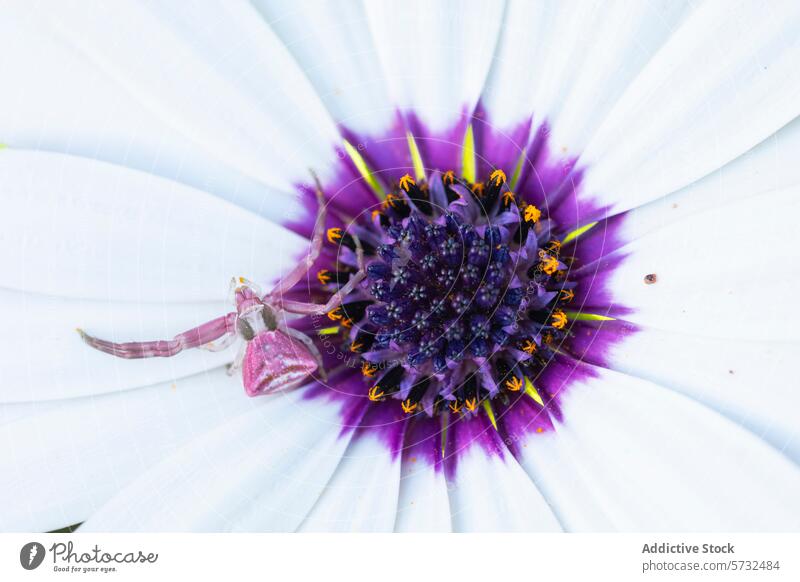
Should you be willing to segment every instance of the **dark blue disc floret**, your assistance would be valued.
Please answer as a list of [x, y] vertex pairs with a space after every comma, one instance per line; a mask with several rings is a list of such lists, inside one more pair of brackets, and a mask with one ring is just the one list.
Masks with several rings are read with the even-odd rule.
[[[476, 412], [480, 403], [524, 389], [522, 378], [531, 377], [554, 355], [554, 347], [569, 333], [562, 298], [575, 296], [561, 291], [576, 286], [567, 280], [567, 268], [560, 255], [560, 242], [551, 238], [552, 221], [510, 193], [503, 172], [495, 171], [483, 184], [472, 184], [449, 175], [445, 181], [438, 173], [419, 185], [407, 175], [386, 199], [369, 226], [373, 249], [367, 260], [368, 285], [354, 292], [361, 300], [346, 313], [355, 324], [350, 336], [365, 364], [370, 399], [399, 398], [406, 413], [424, 410], [431, 415], [444, 411]], [[382, 373], [375, 374], [376, 362], [383, 362]]]

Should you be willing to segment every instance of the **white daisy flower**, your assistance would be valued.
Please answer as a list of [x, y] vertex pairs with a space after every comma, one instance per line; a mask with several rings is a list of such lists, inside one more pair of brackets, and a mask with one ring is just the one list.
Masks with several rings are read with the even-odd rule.
[[86, 531], [379, 531], [796, 530], [800, 524], [800, 452], [792, 358], [800, 342], [798, 312], [781, 304], [800, 290], [794, 218], [799, 207], [800, 7], [796, 2], [574, 3], [535, 1], [277, 2], [208, 0], [199, 4], [70, 2], [6, 5], [0, 31], [15, 55], [0, 62], [0, 176], [2, 180], [0, 310], [7, 329], [0, 339], [1, 530], [51, 530], [78, 523]]

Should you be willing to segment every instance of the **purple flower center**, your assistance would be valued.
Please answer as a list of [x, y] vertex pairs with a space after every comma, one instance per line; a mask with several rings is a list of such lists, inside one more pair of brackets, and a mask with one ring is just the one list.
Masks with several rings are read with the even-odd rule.
[[[446, 411], [476, 414], [497, 399], [507, 404], [510, 395], [524, 391], [537, 394], [530, 378], [535, 378], [554, 355], [554, 347], [565, 338], [568, 319], [563, 307], [575, 296], [567, 276], [569, 257], [560, 258], [561, 242], [552, 236], [552, 224], [537, 207], [515, 197], [502, 170], [496, 170], [482, 182], [470, 183], [450, 173], [433, 173], [428, 181], [418, 183], [408, 175], [403, 176], [359, 231], [370, 259], [366, 266], [369, 284], [328, 316], [353, 327], [350, 351], [360, 355], [367, 395], [374, 402], [395, 399], [406, 414], [423, 410], [430, 416]], [[339, 229], [329, 233], [329, 241], [354, 246], [354, 239]]]
[[[338, 175], [322, 187], [328, 203], [327, 241], [308, 282], [294, 288], [291, 293], [299, 300], [324, 303], [357, 273], [355, 251], [364, 250], [366, 278], [327, 316], [297, 320], [294, 326], [315, 339], [331, 381], [313, 385], [307, 398], [330, 397], [342, 402], [345, 426], [382, 435], [391, 450], [431, 456], [432, 460], [455, 459], [457, 450], [475, 439], [495, 453], [516, 445], [522, 433], [547, 431], [561, 415], [559, 395], [574, 380], [594, 374], [584, 361], [602, 365], [606, 348], [633, 329], [616, 317], [627, 313], [608, 293], [606, 282], [616, 263], [603, 260], [608, 248], [619, 248], [618, 221], [603, 220], [604, 211], [579, 193], [582, 172], [575, 169], [575, 159], [564, 159], [550, 152], [546, 124], [531, 135], [529, 122], [504, 135], [494, 131], [479, 110], [443, 132], [429, 132], [410, 112], [398, 117], [398, 125], [379, 138], [366, 138], [342, 129], [348, 140]], [[314, 189], [300, 186], [309, 203], [309, 218], [292, 227], [307, 236], [314, 226]], [[475, 163], [465, 170], [464, 135], [474, 130]], [[422, 159], [413, 160], [412, 133]]]

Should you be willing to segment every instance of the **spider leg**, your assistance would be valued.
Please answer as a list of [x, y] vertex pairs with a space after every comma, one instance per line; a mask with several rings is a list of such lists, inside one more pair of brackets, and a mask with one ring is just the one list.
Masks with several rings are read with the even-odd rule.
[[234, 359], [232, 363], [228, 365], [226, 373], [231, 376], [241, 369], [245, 358], [248, 344], [247, 342], [243, 342], [240, 346]]
[[293, 328], [286, 326], [282, 326], [281, 331], [294, 338], [299, 340], [307, 347], [314, 358], [317, 361], [319, 374], [322, 381], [327, 382], [328, 379], [326, 371], [323, 364], [322, 356], [312, 339], [306, 334]]
[[288, 312], [298, 314], [323, 314], [327, 313], [341, 305], [345, 297], [349, 294], [362, 282], [366, 275], [364, 264], [364, 259], [363, 250], [360, 241], [356, 235], [352, 235], [356, 248], [356, 257], [359, 270], [335, 293], [331, 297], [325, 304], [319, 304], [288, 300], [284, 300], [279, 302], [282, 309]]
[[321, 185], [316, 175], [312, 172], [315, 183], [315, 190], [318, 206], [318, 210], [313, 234], [309, 251], [301, 262], [291, 271], [278, 282], [274, 288], [270, 291], [269, 295], [273, 297], [280, 297], [301, 281], [319, 256], [322, 247], [325, 230], [326, 205]]
[[212, 352], [220, 352], [230, 347], [236, 340], [238, 336], [233, 333], [227, 333], [220, 338], [199, 346], [199, 348]]
[[235, 333], [235, 323], [237, 314], [232, 312], [177, 335], [172, 340], [162, 340], [139, 342], [116, 343], [96, 338], [87, 334], [81, 329], [77, 330], [84, 342], [98, 350], [119, 357], [127, 359], [134, 359], [154, 357], [171, 357], [185, 349], [200, 347], [210, 343], [224, 335]]

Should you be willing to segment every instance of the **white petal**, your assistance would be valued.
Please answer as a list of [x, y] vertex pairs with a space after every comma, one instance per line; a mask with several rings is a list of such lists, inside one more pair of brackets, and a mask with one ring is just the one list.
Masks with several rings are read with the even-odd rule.
[[[323, 401], [303, 399], [303, 390], [261, 399], [256, 409], [231, 420], [185, 446], [142, 475], [91, 516], [81, 529], [89, 531], [219, 531], [241, 526], [249, 528], [256, 524], [271, 531], [287, 531], [295, 529], [314, 502], [327, 479], [324, 473], [309, 478], [309, 465], [344, 449], [344, 445], [335, 438], [340, 430], [339, 407]], [[281, 506], [268, 506], [262, 497], [272, 495]], [[297, 487], [301, 481], [306, 489]]]
[[706, 175], [750, 149], [796, 117], [800, 111], [800, 78], [796, 73], [800, 57], [800, 5], [791, 1], [767, 5], [746, 1], [733, 6], [725, 2], [709, 2], [700, 6], [657, 53], [616, 104], [588, 146], [582, 159], [588, 169], [585, 186], [588, 192], [597, 193], [599, 203], [611, 205], [612, 213], [634, 207], [674, 191]]
[[392, 531], [396, 516], [400, 475], [400, 459], [393, 455], [384, 441], [366, 432], [354, 438], [330, 482], [298, 531], [338, 531], [383, 532]]
[[258, 490], [258, 495], [252, 502], [233, 522], [230, 530], [259, 532], [270, 531], [293, 531], [306, 516], [317, 501], [340, 463], [352, 435], [351, 431], [342, 436], [339, 430], [331, 429], [314, 440], [308, 441], [306, 450], [295, 452], [296, 457], [287, 463], [288, 471], [280, 463]]
[[629, 241], [645, 235], [670, 223], [699, 212], [717, 208], [770, 191], [783, 189], [800, 184], [800, 164], [795, 163], [797, 153], [800, 149], [800, 117], [751, 150], [704, 178], [676, 192], [630, 211], [627, 218], [622, 222], [621, 239]]
[[213, 4], [207, 2], [189, 9], [180, 5], [146, 5], [136, 2], [119, 2], [112, 11], [105, 3], [63, 2], [40, 12], [23, 5], [16, 18], [35, 19], [37, 27], [79, 53], [162, 120], [205, 149], [211, 149], [222, 162], [266, 183], [286, 187], [295, 179], [307, 179], [307, 167], [324, 168], [337, 134], [334, 126], [312, 88], [282, 44], [248, 2], [236, 1]]
[[[543, 105], [534, 103], [532, 96], [550, 60], [562, 58], [568, 51], [552, 50], [559, 42], [571, 37], [563, 34], [564, 30], [574, 22], [570, 15], [582, 11], [582, 5], [568, 6], [555, 0], [534, 3], [523, 0], [508, 0], [495, 54], [482, 95], [482, 99], [492, 123], [503, 129], [511, 127], [531, 116], [536, 111], [537, 118], [546, 116]], [[567, 14], [561, 15], [561, 8]]]
[[[553, 130], [551, 143], [558, 150], [573, 155], [581, 153], [594, 133], [627, 88], [655, 54], [692, 11], [693, 0], [672, 1], [663, 3], [649, 2], [634, 3], [619, 0], [598, 3], [584, 21], [575, 41], [576, 46], [570, 62], [565, 68], [566, 73], [555, 73], [561, 81], [552, 87], [543, 79], [540, 86], [545, 92], [533, 102], [538, 106], [540, 100], [546, 106], [544, 112], [551, 121]], [[563, 9], [575, 8], [567, 3]]]
[[476, 444], [457, 451], [458, 457], [454, 480], [449, 484], [450, 506], [454, 532], [561, 531], [561, 527], [546, 499], [509, 452], [505, 450], [502, 458], [495, 453], [489, 453], [481, 446]]
[[796, 530], [800, 523], [800, 504], [796, 492], [800, 486], [800, 469], [753, 434], [695, 402], [654, 384], [607, 370], [595, 369], [598, 375], [568, 388], [562, 394], [563, 424], [558, 424], [553, 436], [532, 435], [518, 453], [568, 530], [611, 529], [650, 531], [761, 531]]
[[[745, 199], [723, 207], [691, 215], [630, 243], [605, 260], [612, 260], [617, 256], [627, 256], [610, 276], [609, 291], [617, 304], [634, 310], [624, 318], [641, 325], [702, 336], [757, 341], [785, 341], [800, 338], [800, 315], [788, 299], [800, 292], [800, 268], [792, 241], [800, 205], [800, 185]], [[644, 276], [655, 273], [658, 281], [654, 284], [645, 284]]]
[[120, 301], [221, 301], [226, 299], [231, 277], [241, 275], [260, 282], [270, 282], [294, 264], [294, 259], [308, 244], [292, 232], [213, 196], [161, 178], [109, 164], [65, 155], [1, 150], [0, 155], [0, 180], [3, 184], [0, 218], [0, 261], [3, 265], [0, 286], [52, 295]]
[[220, 366], [233, 360], [235, 348], [218, 353], [199, 349], [189, 350], [173, 358], [157, 358], [142, 360], [127, 360], [113, 357], [90, 348], [80, 338], [75, 328], [80, 327], [95, 336], [114, 341], [169, 339], [178, 333], [195, 327], [231, 310], [231, 306], [223, 303], [202, 303], [174, 305], [151, 303], [84, 301], [31, 294], [0, 289], [0, 318], [9, 331], [0, 336], [0, 402], [43, 401], [111, 392], [168, 381]]
[[541, 121], [548, 120], [554, 132], [554, 142], [559, 148], [566, 147], [571, 154], [580, 152], [586, 140], [631, 81], [689, 11], [685, 2], [672, 2], [667, 4], [616, 2], [593, 3], [529, 2], [522, 0], [509, 0], [496, 55], [484, 93], [484, 100], [492, 121], [505, 129], [532, 115]]
[[615, 512], [617, 508], [608, 506], [605, 499], [586, 482], [591, 482], [591, 475], [586, 475], [580, 466], [580, 457], [574, 457], [559, 433], [548, 432], [523, 438], [523, 446], [518, 453], [518, 461], [549, 501], [552, 509], [564, 529], [568, 531], [608, 531], [616, 529], [625, 529], [625, 524]]
[[353, 130], [375, 134], [386, 129], [394, 118], [395, 111], [389, 99], [381, 64], [373, 44], [364, 8], [360, 1], [338, 2], [331, 0], [316, 0], [300, 4], [256, 0], [255, 5], [295, 58], [335, 120]]
[[395, 527], [396, 532], [450, 532], [451, 522], [446, 480], [442, 468], [437, 469], [423, 458], [406, 458], [402, 461], [400, 489]]
[[799, 343], [759, 342], [690, 336], [653, 329], [643, 329], [610, 347], [604, 363], [613, 369], [644, 378], [671, 388], [721, 412], [735, 422], [747, 428], [800, 464], [800, 432], [797, 421], [797, 411], [800, 407], [800, 394], [796, 388], [796, 355], [800, 350]]
[[430, 128], [435, 130], [450, 127], [466, 108], [471, 112], [479, 97], [486, 78], [502, 21], [503, 2], [451, 0], [436, 2], [413, 0], [400, 4], [387, 0], [365, 2], [374, 41], [379, 52], [394, 103], [402, 108], [412, 108]]
[[0, 426], [0, 472], [5, 476], [0, 482], [0, 529], [30, 531], [55, 529], [82, 521], [140, 473], [194, 437], [252, 407], [256, 401], [246, 398], [239, 379], [229, 377], [222, 369], [170, 383], [98, 397], [72, 399], [48, 403], [0, 405], [4, 417], [11, 418], [17, 409], [27, 409], [17, 419]]

